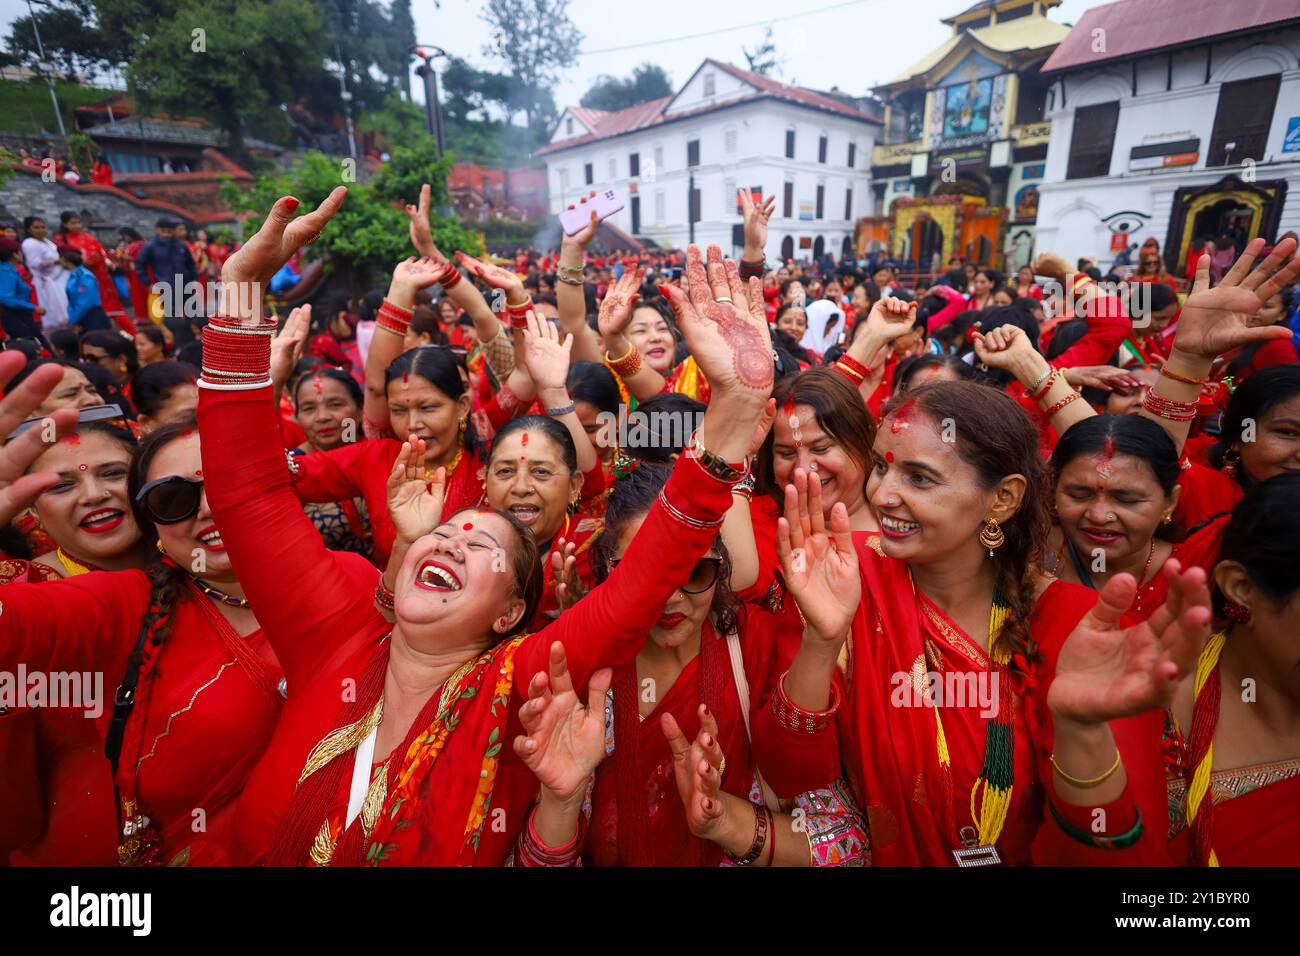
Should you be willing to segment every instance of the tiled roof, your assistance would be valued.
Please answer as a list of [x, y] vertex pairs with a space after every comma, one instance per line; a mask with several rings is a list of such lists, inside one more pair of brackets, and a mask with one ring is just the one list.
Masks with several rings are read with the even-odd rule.
[[[1070, 33], [1043, 66], [1044, 72], [1091, 66], [1139, 54], [1290, 21], [1300, 24], [1300, 6], [1294, 0], [1118, 0], [1112, 3], [1087, 10]], [[1093, 52], [1093, 38], [1098, 30], [1103, 30], [1107, 45], [1102, 53]]]
[[[223, 131], [197, 124], [174, 122], [148, 117], [131, 117], [123, 120], [101, 124], [84, 130], [86, 134], [99, 138], [152, 143], [169, 143], [201, 147], [215, 147], [225, 145], [226, 137]], [[282, 152], [284, 147], [254, 138], [245, 138], [246, 147], [276, 152]]]
[[665, 116], [664, 110], [676, 95], [665, 97], [611, 112], [574, 107], [567, 108], [571, 113], [593, 128], [595, 132], [555, 142], [535, 150], [534, 155], [542, 155], [614, 137], [667, 122], [698, 115], [720, 108], [765, 97], [770, 97], [867, 121], [881, 122], [879, 116], [863, 112], [841, 101], [809, 89], [785, 84], [731, 65], [710, 59], [706, 61], [738, 78], [756, 89], [757, 93]]

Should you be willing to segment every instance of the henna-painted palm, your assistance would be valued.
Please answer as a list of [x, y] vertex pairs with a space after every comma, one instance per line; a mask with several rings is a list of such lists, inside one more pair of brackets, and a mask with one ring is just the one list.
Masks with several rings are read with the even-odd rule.
[[518, 275], [511, 270], [486, 262], [458, 250], [455, 254], [457, 262], [490, 286], [497, 289], [508, 290], [516, 286], [521, 286], [522, 282]]
[[1100, 590], [1096, 604], [1072, 631], [1061, 650], [1047, 700], [1054, 715], [1085, 723], [1096, 723], [1167, 708], [1182, 677], [1190, 674], [1210, 630], [1210, 599], [1205, 572], [1197, 567], [1183, 571], [1179, 561], [1170, 559], [1161, 571], [1170, 581], [1167, 602], [1148, 620], [1123, 628], [1120, 621], [1136, 597], [1137, 585], [1132, 575], [1116, 574]]
[[[79, 417], [77, 409], [60, 409], [48, 415], [46, 421], [52, 424], [52, 430], [44, 423], [29, 428], [19, 436], [0, 447], [0, 525], [6, 525], [41, 494], [60, 480], [54, 472], [24, 473], [50, 446], [49, 439], [56, 439], [75, 430]], [[17, 426], [32, 416], [36, 409], [61, 382], [62, 368], [50, 364], [38, 368], [19, 385], [0, 398], [0, 435], [10, 435]], [[26, 357], [20, 350], [0, 352], [0, 388], [4, 387], [26, 365]]]
[[1261, 237], [1249, 242], [1245, 250], [1217, 287], [1210, 288], [1210, 256], [1202, 255], [1198, 261], [1194, 286], [1180, 313], [1174, 344], [1175, 349], [1211, 359], [1246, 344], [1291, 336], [1291, 331], [1283, 326], [1255, 324], [1258, 311], [1281, 288], [1300, 277], [1300, 258], [1293, 258], [1297, 245], [1296, 240], [1288, 238], [1279, 243], [1262, 263], [1251, 269], [1266, 243]]
[[277, 201], [257, 232], [227, 259], [222, 269], [222, 281], [266, 283], [295, 252], [315, 238], [339, 209], [347, 193], [346, 187], [340, 186], [335, 188], [315, 210], [300, 217], [294, 218], [299, 202], [291, 197], [283, 197]]
[[828, 642], [839, 642], [847, 635], [861, 598], [861, 579], [846, 507], [838, 502], [831, 510], [829, 535], [822, 510], [820, 481], [797, 468], [794, 473], [794, 484], [786, 486], [784, 515], [778, 519], [777, 546], [786, 585], [797, 604], [806, 624], [817, 637]]
[[719, 246], [709, 245], [707, 270], [698, 246], [690, 245], [687, 251], [688, 294], [673, 286], [660, 286], [660, 291], [668, 298], [691, 352], [712, 388], [738, 397], [745, 396], [760, 406], [770, 395], [774, 374], [769, 328], [760, 310], [752, 303], [761, 301], [761, 282], [751, 277], [748, 293], [741, 282], [734, 262], [723, 260]]
[[599, 307], [598, 325], [601, 336], [607, 341], [617, 335], [622, 335], [629, 323], [639, 297], [639, 290], [644, 277], [644, 268], [638, 267], [634, 270], [628, 269], [607, 292]]
[[409, 544], [435, 529], [441, 521], [444, 504], [446, 480], [446, 468], [439, 467], [429, 481], [425, 477], [425, 457], [428, 447], [423, 439], [412, 436], [403, 444], [387, 482], [387, 500], [389, 513], [399, 538]]
[[519, 709], [520, 722], [527, 734], [515, 737], [513, 744], [516, 753], [544, 787], [562, 802], [576, 797], [605, 756], [605, 696], [612, 679], [612, 672], [608, 667], [597, 671], [589, 679], [586, 706], [575, 690], [562, 643], [555, 641], [550, 648], [549, 672], [538, 672], [528, 686], [529, 700]]

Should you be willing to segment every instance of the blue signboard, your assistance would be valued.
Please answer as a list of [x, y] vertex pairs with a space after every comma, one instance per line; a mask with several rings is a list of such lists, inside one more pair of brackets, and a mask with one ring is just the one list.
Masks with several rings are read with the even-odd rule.
[[1289, 119], [1287, 131], [1282, 146], [1282, 152], [1286, 153], [1291, 152], [1300, 152], [1300, 115]]

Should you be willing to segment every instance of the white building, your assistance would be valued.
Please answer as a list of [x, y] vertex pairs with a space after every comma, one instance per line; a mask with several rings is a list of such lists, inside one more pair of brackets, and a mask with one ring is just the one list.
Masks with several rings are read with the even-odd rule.
[[1300, 225], [1300, 4], [1295, 0], [1124, 0], [1088, 10], [1042, 68], [1051, 83], [1047, 108], [1052, 130], [1039, 202], [1037, 249], [1058, 251], [1071, 261], [1086, 255], [1105, 267], [1124, 245], [1156, 237], [1171, 273], [1182, 276], [1190, 248], [1200, 248], [1205, 238], [1263, 236], [1271, 240]]
[[769, 259], [851, 254], [855, 221], [872, 210], [870, 163], [882, 120], [845, 102], [811, 90], [784, 84], [709, 58], [674, 95], [611, 113], [569, 106], [558, 119], [549, 144], [536, 152], [547, 165], [551, 212], [558, 213], [594, 187], [616, 186], [627, 198], [627, 206], [611, 221], [624, 231], [664, 247], [683, 248], [691, 238], [689, 190], [694, 188], [694, 242], [719, 244], [726, 254], [739, 254], [742, 246], [737, 190], [741, 185], [778, 198], [766, 250]]

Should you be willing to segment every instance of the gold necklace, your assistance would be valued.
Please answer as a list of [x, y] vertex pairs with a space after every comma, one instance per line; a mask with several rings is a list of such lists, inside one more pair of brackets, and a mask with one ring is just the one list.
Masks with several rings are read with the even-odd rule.
[[83, 575], [95, 571], [103, 570], [85, 562], [81, 562], [71, 557], [60, 545], [56, 550], [56, 556], [66, 571], [68, 577]]
[[[446, 476], [447, 482], [449, 483], [458, 466], [459, 466], [465, 453], [463, 442], [458, 449], [456, 454], [451, 464], [447, 469]], [[424, 476], [426, 482], [432, 482], [435, 469], [431, 469], [426, 463]]]

